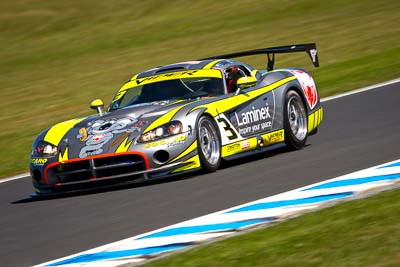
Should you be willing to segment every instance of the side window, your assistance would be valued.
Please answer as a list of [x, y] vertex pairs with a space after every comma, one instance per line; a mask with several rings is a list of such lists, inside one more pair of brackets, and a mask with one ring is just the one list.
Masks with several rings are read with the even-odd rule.
[[225, 78], [227, 90], [227, 93], [232, 93], [236, 91], [237, 90], [237, 86], [236, 82], [240, 77], [251, 76], [251, 75], [248, 69], [243, 66], [239, 65], [235, 65], [237, 66], [232, 66], [226, 69], [225, 72]]

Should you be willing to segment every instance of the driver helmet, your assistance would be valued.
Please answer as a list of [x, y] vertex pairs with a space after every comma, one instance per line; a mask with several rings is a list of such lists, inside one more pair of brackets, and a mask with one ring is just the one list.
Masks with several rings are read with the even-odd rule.
[[228, 93], [231, 93], [236, 91], [237, 89], [237, 85], [236, 83], [239, 78], [242, 77], [246, 76], [244, 72], [239, 68], [235, 66], [231, 67], [226, 70], [225, 80], [226, 78], [227, 89]]

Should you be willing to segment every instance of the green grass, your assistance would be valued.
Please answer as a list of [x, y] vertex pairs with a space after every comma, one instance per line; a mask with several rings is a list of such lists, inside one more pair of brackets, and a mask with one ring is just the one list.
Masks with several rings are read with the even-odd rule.
[[[37, 134], [52, 124], [71, 118], [91, 114], [88, 105], [92, 99], [100, 97], [108, 103], [118, 88], [136, 72], [164, 64], [193, 59], [229, 52], [296, 43], [316, 42], [319, 48], [321, 68], [314, 69], [305, 54], [278, 55], [276, 67], [299, 66], [312, 70], [322, 96], [328, 95], [395, 78], [400, 77], [400, 2], [396, 0], [376, 1], [371, 0], [357, 1], [338, 0], [332, 1], [303, 0], [299, 1], [284, 0], [280, 1], [265, 0], [229, 1], [171, 1], [152, 0], [146, 1], [78, 1], [24, 0], [24, 1], [0, 1], [0, 74], [1, 88], [0, 123], [0, 177], [27, 171], [31, 143]], [[247, 62], [261, 68], [265, 67], [266, 61], [264, 56], [248, 57]]]
[[269, 228], [258, 230], [242, 235], [230, 238], [204, 246], [179, 254], [170, 256], [160, 260], [152, 262], [144, 266], [149, 267], [166, 266], [179, 266], [183, 267], [206, 266], [218, 267], [229, 266], [267, 266], [271, 267], [318, 266], [334, 267], [339, 266], [399, 266], [400, 260], [400, 202], [400, 189], [378, 194], [368, 198], [344, 203], [290, 220]]

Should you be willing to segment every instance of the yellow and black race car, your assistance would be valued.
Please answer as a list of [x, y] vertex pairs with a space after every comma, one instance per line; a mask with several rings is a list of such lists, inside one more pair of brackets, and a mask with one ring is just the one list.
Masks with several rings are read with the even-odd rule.
[[[202, 168], [207, 171], [216, 171], [222, 159], [232, 159], [286, 145], [293, 149], [300, 149], [305, 145], [308, 136], [316, 133], [324, 115], [313, 78], [304, 70], [295, 68], [273, 69], [275, 54], [304, 51], [308, 54], [314, 65], [318, 66], [316, 44], [303, 44], [260, 49], [212, 57], [207, 59], [172, 64], [145, 71], [134, 76], [120, 88], [108, 108], [104, 110], [102, 101], [98, 99], [91, 102], [91, 107], [97, 110], [97, 114], [89, 117], [74, 119], [56, 124], [38, 135], [33, 145], [30, 161], [30, 168], [33, 184], [37, 195], [49, 195], [67, 191], [71, 191], [136, 182], [168, 176]], [[266, 53], [268, 60], [267, 70], [259, 70], [231, 58]]]

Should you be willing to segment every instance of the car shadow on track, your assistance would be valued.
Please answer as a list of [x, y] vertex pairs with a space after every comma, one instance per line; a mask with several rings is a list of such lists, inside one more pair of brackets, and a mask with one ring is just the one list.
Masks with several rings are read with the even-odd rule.
[[238, 166], [252, 162], [260, 160], [264, 160], [266, 158], [272, 157], [281, 154], [291, 152], [291, 150], [285, 146], [275, 149], [276, 150], [267, 151], [260, 153], [247, 156], [232, 160], [226, 161], [222, 161], [222, 163], [219, 169], [224, 169], [229, 168], [234, 166]]
[[68, 192], [58, 193], [53, 195], [47, 196], [40, 196], [32, 195], [23, 199], [17, 200], [10, 203], [13, 204], [21, 204], [34, 202], [41, 201], [46, 201], [56, 199], [75, 197], [102, 193], [123, 190], [131, 188], [135, 188], [140, 187], [149, 186], [186, 179], [189, 179], [201, 173], [200, 171], [196, 171], [190, 173], [182, 174], [171, 177], [166, 178], [154, 179], [146, 181], [140, 181], [142, 182], [120, 185], [116, 185], [100, 188], [96, 188], [77, 191], [72, 192]]
[[[169, 183], [189, 179], [196, 177], [200, 177], [204, 175], [208, 175], [208, 173], [202, 170], [181, 174], [175, 176], [144, 181], [137, 183], [122, 185], [117, 185], [101, 188], [95, 188], [82, 191], [60, 193], [55, 195], [47, 196], [36, 196], [32, 195], [26, 198], [18, 200], [11, 202], [11, 204], [22, 204], [40, 201], [47, 201], [55, 199], [65, 198], [76, 197], [87, 195], [103, 193], [140, 187], [156, 185], [156, 184]], [[273, 150], [240, 158], [227, 161], [222, 161], [219, 170], [230, 168], [230, 167], [243, 165], [252, 162], [275, 156], [281, 154], [292, 151], [285, 146], [280, 148]], [[310, 145], [307, 144], [306, 147]]]

